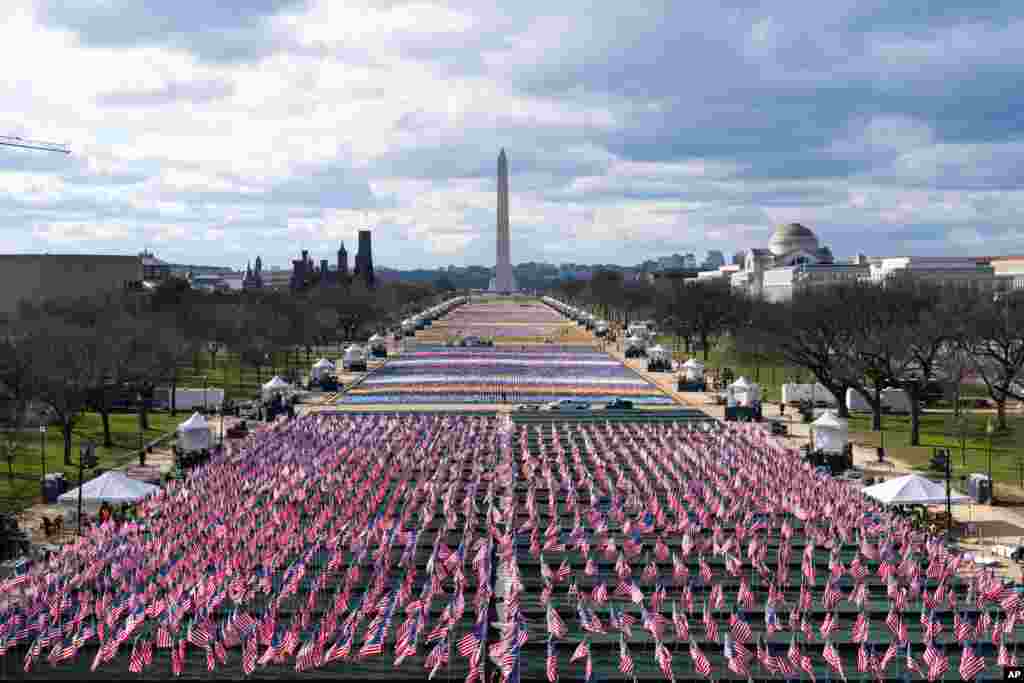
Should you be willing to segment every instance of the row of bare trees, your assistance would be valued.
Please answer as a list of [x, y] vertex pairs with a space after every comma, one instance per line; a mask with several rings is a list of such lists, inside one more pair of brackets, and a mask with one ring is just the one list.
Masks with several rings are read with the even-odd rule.
[[[159, 385], [171, 388], [171, 410], [182, 367], [199, 364], [200, 354], [209, 354], [211, 365], [216, 367], [217, 355], [227, 350], [237, 353], [243, 363], [259, 372], [277, 354], [306, 352], [307, 360], [314, 347], [357, 339], [395, 325], [405, 314], [436, 302], [438, 295], [431, 286], [394, 281], [369, 290], [357, 282], [341, 286], [313, 288], [301, 293], [261, 290], [232, 293], [208, 293], [193, 291], [181, 280], [169, 280], [150, 294], [132, 292], [87, 299], [46, 301], [38, 305], [22, 305], [16, 315], [0, 324], [0, 400], [9, 404], [16, 427], [23, 425], [30, 405], [45, 409], [61, 427], [66, 460], [70, 459], [72, 435], [80, 416], [89, 409], [102, 415], [105, 447], [112, 446], [110, 427], [111, 398], [125, 392], [146, 394]], [[140, 427], [147, 428], [146, 402], [138, 401]]]
[[846, 415], [844, 399], [849, 388], [861, 395], [873, 411], [873, 429], [881, 429], [882, 391], [891, 387], [905, 390], [911, 404], [911, 444], [920, 443], [920, 407], [928, 389], [937, 385], [945, 386], [958, 409], [961, 387], [970, 375], [980, 379], [996, 407], [997, 429], [1005, 431], [1007, 402], [1024, 399], [1024, 293], [999, 292], [940, 285], [910, 278], [891, 279], [883, 283], [853, 282], [796, 290], [791, 300], [778, 303], [749, 297], [732, 289], [727, 281], [667, 279], [652, 284], [624, 282], [616, 273], [597, 273], [592, 281], [561, 283], [552, 294], [606, 317], [651, 317], [690, 352], [695, 347], [702, 350], [706, 361], [711, 346], [729, 347], [731, 356], [762, 366], [784, 365], [807, 371], [838, 398], [840, 411]]

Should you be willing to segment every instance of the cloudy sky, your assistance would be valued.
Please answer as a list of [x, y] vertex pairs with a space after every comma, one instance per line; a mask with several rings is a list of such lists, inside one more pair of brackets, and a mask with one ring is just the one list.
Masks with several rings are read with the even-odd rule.
[[812, 228], [836, 255], [1023, 253], [1024, 95], [1024, 3], [956, 0], [641, 2], [519, 0], [501, 3], [334, 0], [6, 0], [0, 31], [0, 134], [69, 143], [71, 156], [0, 147], [0, 252], [134, 253], [146, 247], [170, 261], [238, 266], [260, 254], [267, 265], [285, 265], [304, 247], [317, 259], [331, 256], [342, 239], [352, 252], [357, 229], [372, 226], [375, 262], [394, 267], [494, 264], [496, 153], [504, 146], [510, 155], [512, 260], [634, 263], [673, 252], [764, 247], [776, 223], [798, 221]]

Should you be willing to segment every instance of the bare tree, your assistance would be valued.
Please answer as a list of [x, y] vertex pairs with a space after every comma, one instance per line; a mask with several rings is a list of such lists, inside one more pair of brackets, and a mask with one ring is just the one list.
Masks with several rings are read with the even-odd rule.
[[855, 383], [850, 380], [853, 374], [848, 356], [840, 351], [848, 345], [851, 338], [850, 321], [847, 315], [850, 286], [840, 285], [826, 289], [798, 290], [791, 300], [782, 304], [756, 300], [749, 310], [751, 326], [759, 335], [763, 335], [766, 343], [777, 349], [788, 364], [806, 370], [837, 399], [839, 416], [849, 417], [844, 398], [847, 392]]
[[1008, 293], [978, 301], [969, 319], [973, 332], [974, 339], [969, 348], [974, 360], [975, 370], [984, 382], [997, 410], [997, 429], [1004, 432], [1007, 428], [1006, 419], [1006, 404], [1009, 399], [1024, 400], [1024, 297], [1016, 293]]
[[38, 378], [37, 390], [39, 399], [51, 409], [60, 423], [64, 442], [64, 464], [71, 464], [71, 447], [73, 430], [86, 407], [90, 388], [95, 387], [105, 373], [101, 344], [93, 331], [60, 321], [43, 321], [38, 328], [33, 347], [33, 366]]

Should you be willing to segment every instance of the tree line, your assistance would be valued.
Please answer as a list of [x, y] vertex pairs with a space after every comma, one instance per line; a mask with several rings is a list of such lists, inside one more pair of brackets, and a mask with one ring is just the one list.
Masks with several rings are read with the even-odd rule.
[[[105, 447], [112, 446], [109, 421], [112, 397], [126, 391], [150, 396], [155, 386], [171, 387], [171, 410], [182, 366], [198, 365], [201, 354], [207, 354], [214, 368], [219, 354], [227, 349], [238, 354], [242, 364], [259, 372], [281, 354], [305, 352], [308, 361], [313, 348], [353, 340], [396, 326], [403, 317], [437, 302], [441, 294], [428, 284], [391, 282], [369, 289], [357, 281], [337, 286], [312, 287], [297, 294], [266, 289], [229, 293], [195, 291], [183, 280], [170, 279], [150, 293], [122, 292], [95, 297], [44, 301], [37, 304], [22, 303], [16, 313], [0, 321], [0, 402], [7, 401], [15, 428], [24, 426], [30, 405], [44, 407], [61, 427], [66, 462], [70, 462], [72, 435], [80, 416], [87, 411], [97, 411], [102, 417]], [[148, 428], [145, 401], [137, 402], [140, 425]]]
[[921, 406], [929, 386], [944, 385], [958, 410], [961, 386], [971, 375], [980, 379], [996, 409], [996, 429], [1005, 431], [1007, 402], [1024, 400], [1024, 293], [1012, 291], [987, 291], [905, 277], [892, 278], [882, 282], [858, 281], [795, 289], [792, 299], [774, 303], [733, 289], [726, 280], [664, 279], [653, 283], [624, 281], [618, 273], [597, 273], [590, 282], [562, 282], [553, 289], [552, 295], [626, 325], [634, 318], [652, 318], [689, 351], [702, 350], [705, 361], [711, 346], [730, 346], [734, 356], [762, 365], [784, 364], [808, 372], [838, 399], [840, 416], [848, 416], [844, 398], [851, 388], [872, 408], [872, 429], [881, 430], [882, 391], [888, 388], [903, 389], [911, 402], [911, 445], [919, 445]]

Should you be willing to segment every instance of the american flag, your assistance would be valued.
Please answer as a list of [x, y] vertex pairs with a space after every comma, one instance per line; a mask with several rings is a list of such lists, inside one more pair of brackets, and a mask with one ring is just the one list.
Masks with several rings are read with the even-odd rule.
[[564, 638], [567, 633], [567, 627], [558, 614], [554, 607], [549, 604], [547, 608], [547, 632], [557, 638]]
[[619, 671], [624, 674], [634, 678], [634, 663], [628, 647], [622, 634], [620, 634], [620, 654]]
[[[695, 641], [691, 640], [689, 648], [694, 670], [697, 673], [706, 678], [710, 678], [712, 669], [710, 662], [698, 646]], [[660, 658], [658, 662], [666, 676], [670, 675], [666, 671], [666, 665]], [[657, 647], [667, 655], [667, 651], [659, 641]], [[667, 667], [671, 672], [671, 659], [669, 655]]]
[[789, 649], [787, 652], [787, 657], [794, 670], [804, 670], [814, 679], [814, 674], [813, 667], [810, 656], [804, 653], [799, 647], [796, 641], [796, 637], [794, 634], [791, 638]]
[[551, 683], [555, 683], [559, 680], [558, 673], [558, 663], [554, 640], [549, 637], [547, 643], [546, 672], [547, 680]]
[[730, 628], [732, 636], [736, 641], [742, 644], [746, 644], [751, 641], [752, 635], [750, 625], [746, 620], [742, 612], [734, 614], [730, 617]]
[[969, 643], [965, 643], [962, 652], [960, 661], [959, 672], [963, 681], [969, 681], [973, 679], [987, 667], [984, 658], [976, 654], [973, 647]]
[[839, 655], [831, 641], [827, 641], [822, 652], [822, 657], [837, 674], [841, 677], [843, 681], [846, 681], [846, 677], [843, 668], [842, 662]]
[[434, 676], [449, 660], [449, 652], [450, 646], [448, 638], [446, 637], [437, 643], [428, 655], [425, 661], [425, 668], [431, 670], [427, 680], [431, 680]]

